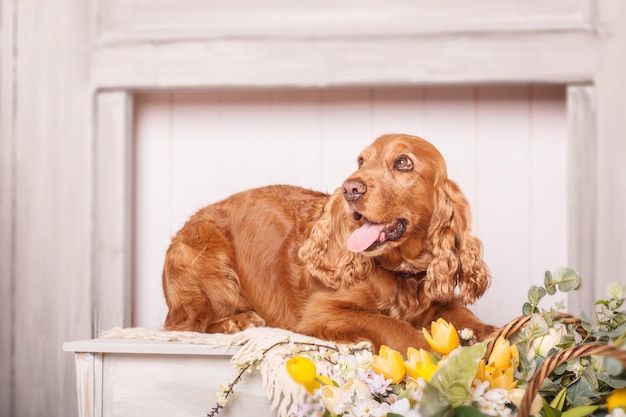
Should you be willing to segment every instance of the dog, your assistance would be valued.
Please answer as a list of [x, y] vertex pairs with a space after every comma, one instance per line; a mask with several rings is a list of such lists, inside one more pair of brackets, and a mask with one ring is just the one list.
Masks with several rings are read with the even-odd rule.
[[424, 139], [403, 134], [388, 134], [378, 138], [360, 154], [356, 171], [330, 195], [293, 186], [275, 185], [244, 191], [201, 209], [193, 215], [173, 238], [165, 257], [163, 276], [164, 295], [169, 309], [164, 329], [217, 333], [234, 333], [252, 326], [277, 327], [327, 340], [347, 343], [369, 341], [376, 351], [383, 344], [401, 352], [410, 347], [429, 349], [420, 329], [441, 317], [459, 329], [471, 329], [478, 341], [488, 337], [497, 329], [479, 320], [467, 307], [485, 292], [490, 282], [489, 271], [483, 260], [481, 242], [471, 234], [470, 206], [456, 183], [447, 178], [446, 163], [439, 151]]

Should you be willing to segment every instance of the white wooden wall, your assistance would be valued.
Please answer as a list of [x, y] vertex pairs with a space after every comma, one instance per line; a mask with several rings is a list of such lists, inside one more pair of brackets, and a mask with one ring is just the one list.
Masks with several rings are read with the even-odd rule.
[[533, 284], [542, 284], [544, 272], [567, 265], [566, 136], [565, 92], [563, 86], [519, 86], [483, 86], [326, 89], [275, 89], [210, 92], [165, 92], [139, 95], [136, 102], [135, 173], [134, 303], [133, 308], [133, 325], [149, 327], [160, 327], [167, 311], [161, 290], [161, 271], [164, 254], [171, 237], [198, 208], [241, 190], [274, 183], [286, 183], [331, 192], [355, 169], [355, 157], [375, 138], [383, 133], [404, 132], [422, 136], [435, 144], [447, 159], [449, 176], [458, 182], [473, 207], [475, 232], [483, 241], [486, 258], [494, 276], [492, 289], [475, 307], [482, 318], [500, 325], [520, 314], [527, 290]]
[[[129, 324], [130, 205], [129, 172], [130, 126], [134, 124], [131, 104], [137, 91], [238, 88], [403, 86], [552, 83], [566, 85], [567, 135], [568, 263], [580, 269], [587, 278], [585, 291], [574, 296], [575, 312], [602, 294], [608, 282], [623, 279], [626, 268], [626, 188], [625, 184], [626, 148], [623, 102], [626, 95], [626, 3], [622, 0], [425, 0], [299, 1], [263, 0], [262, 4], [245, 0], [214, 1], [182, 0], [0, 0], [0, 416], [75, 415], [74, 358], [60, 350], [63, 341], [88, 338], [104, 327]], [[476, 194], [479, 211], [484, 193]], [[481, 231], [484, 240], [490, 239], [486, 230]], [[484, 222], [477, 218], [478, 230]]]

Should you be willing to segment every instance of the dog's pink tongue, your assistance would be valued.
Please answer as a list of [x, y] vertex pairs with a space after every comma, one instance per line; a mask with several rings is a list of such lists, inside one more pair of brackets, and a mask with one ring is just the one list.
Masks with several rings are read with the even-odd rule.
[[350, 251], [357, 252], [363, 251], [370, 247], [379, 237], [384, 227], [384, 224], [377, 224], [366, 221], [362, 226], [351, 234], [347, 241], [347, 246]]

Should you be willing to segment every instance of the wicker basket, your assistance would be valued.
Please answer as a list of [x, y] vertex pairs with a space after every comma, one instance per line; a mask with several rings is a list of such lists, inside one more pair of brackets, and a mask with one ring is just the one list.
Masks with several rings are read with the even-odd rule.
[[[566, 349], [564, 349], [546, 359], [542, 366], [537, 369], [530, 381], [519, 407], [517, 417], [529, 417], [530, 408], [532, 403], [543, 383], [544, 379], [548, 376], [560, 365], [572, 359], [590, 356], [606, 356], [614, 358], [620, 361], [626, 368], [626, 351], [613, 346], [593, 342], [583, 345], [579, 345]], [[501, 328], [489, 344], [485, 356], [486, 361], [491, 354], [495, 342], [500, 336], [506, 339], [521, 329], [529, 322], [532, 317], [531, 315], [527, 315], [518, 317]], [[563, 324], [574, 326], [577, 333], [584, 337], [588, 336], [586, 330], [582, 327], [580, 319], [569, 315], [563, 314], [554, 319], [561, 319]]]
[[590, 356], [608, 356], [620, 360], [625, 367], [626, 365], [626, 351], [610, 345], [590, 343], [591, 344], [580, 345], [565, 349], [546, 359], [544, 363], [535, 373], [531, 379], [520, 405], [518, 412], [518, 417], [528, 417], [531, 405], [541, 386], [544, 379], [556, 369], [561, 364], [576, 358]]

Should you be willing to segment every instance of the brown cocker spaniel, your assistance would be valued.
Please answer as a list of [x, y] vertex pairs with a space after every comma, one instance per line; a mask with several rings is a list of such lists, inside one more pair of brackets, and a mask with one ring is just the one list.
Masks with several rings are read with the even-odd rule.
[[291, 186], [277, 185], [242, 192], [197, 211], [175, 236], [167, 252], [163, 274], [163, 287], [169, 311], [165, 324], [166, 330], [186, 330], [213, 333], [233, 333], [252, 326], [272, 326], [339, 342], [371, 341], [375, 350], [383, 343], [403, 353], [408, 346], [428, 348], [420, 329], [440, 317], [454, 324], [457, 329], [471, 328], [479, 340], [494, 332], [494, 327], [481, 322], [465, 305], [473, 302], [484, 293], [489, 283], [489, 273], [482, 259], [480, 241], [470, 233], [470, 213], [467, 201], [456, 184], [447, 178], [445, 161], [435, 147], [421, 138], [406, 135], [394, 134], [381, 136], [358, 156], [358, 169], [331, 195]]

